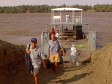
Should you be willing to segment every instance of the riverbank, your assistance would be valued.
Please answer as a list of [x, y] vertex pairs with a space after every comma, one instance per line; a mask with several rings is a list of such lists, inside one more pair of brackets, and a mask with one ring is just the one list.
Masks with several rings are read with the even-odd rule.
[[[112, 51], [112, 44], [109, 44], [103, 48], [98, 50], [92, 54], [91, 58], [91, 62], [89, 63], [90, 62], [85, 63], [78, 67], [74, 68], [69, 66], [69, 62], [67, 62], [60, 66], [57, 73], [54, 74], [50, 69], [46, 69], [46, 70], [42, 68], [40, 74], [40, 80], [41, 84], [73, 84], [75, 83], [80, 84], [84, 83], [89, 84], [111, 84], [112, 74], [112, 54], [111, 49]], [[0, 40], [0, 52], [1, 56], [0, 57], [0, 80], [1, 84], [7, 84], [5, 83], [12, 84], [33, 84], [33, 77], [26, 69], [24, 58], [24, 52], [25, 48], [24, 46], [20, 46], [14, 45], [10, 43], [5, 42]], [[67, 55], [63, 57], [63, 58], [69, 61], [69, 60]]]

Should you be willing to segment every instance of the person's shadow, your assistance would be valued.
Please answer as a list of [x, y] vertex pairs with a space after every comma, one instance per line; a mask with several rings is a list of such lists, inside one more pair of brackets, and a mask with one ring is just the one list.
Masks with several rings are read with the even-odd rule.
[[51, 70], [52, 69], [42, 70], [40, 74], [41, 76], [40, 75], [40, 80], [41, 84], [56, 84], [54, 83], [59, 84], [66, 84], [70, 83], [74, 81], [74, 82], [79, 80], [85, 77], [85, 76], [91, 74], [89, 73], [82, 73], [78, 75], [74, 75], [72, 78], [64, 80], [65, 79], [61, 80], [63, 79], [59, 79], [57, 78], [63, 75], [64, 75], [65, 72], [73, 71], [77, 69], [72, 69], [68, 70], [67, 71], [65, 67], [62, 67], [62, 64], [60, 68], [59, 68], [57, 73], [53, 73]]
[[74, 82], [79, 80], [83, 78], [90, 73], [84, 73], [79, 75], [75, 75], [70, 79], [64, 80], [60, 80], [56, 82], [62, 84], [67, 84], [73, 82], [74, 80]]
[[[53, 73], [55, 72], [52, 72], [51, 68], [49, 69], [44, 69], [42, 68], [41, 72], [40, 70], [40, 77], [39, 78], [40, 84], [46, 84], [50, 83], [50, 84], [54, 84], [54, 82], [53, 80], [58, 79], [56, 78], [64, 74], [64, 69], [63, 64], [60, 64], [59, 69], [58, 67], [57, 72]], [[53, 83], [51, 83], [52, 81]]]

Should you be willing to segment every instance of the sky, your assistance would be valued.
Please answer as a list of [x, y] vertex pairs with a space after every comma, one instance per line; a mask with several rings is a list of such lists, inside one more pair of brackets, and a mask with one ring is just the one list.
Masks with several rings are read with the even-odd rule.
[[57, 6], [65, 4], [68, 5], [77, 5], [75, 4], [82, 5], [93, 5], [91, 6], [98, 4], [112, 4], [112, 0], [0, 0], [0, 6], [12, 6], [25, 5], [46, 5], [44, 4], [49, 5], [53, 5]]

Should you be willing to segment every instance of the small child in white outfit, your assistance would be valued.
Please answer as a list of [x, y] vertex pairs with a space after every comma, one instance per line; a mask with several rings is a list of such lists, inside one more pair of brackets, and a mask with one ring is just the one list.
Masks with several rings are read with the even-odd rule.
[[77, 59], [78, 61], [77, 51], [74, 43], [73, 45], [72, 43], [71, 52], [70, 58], [71, 64], [74, 68], [76, 65]]

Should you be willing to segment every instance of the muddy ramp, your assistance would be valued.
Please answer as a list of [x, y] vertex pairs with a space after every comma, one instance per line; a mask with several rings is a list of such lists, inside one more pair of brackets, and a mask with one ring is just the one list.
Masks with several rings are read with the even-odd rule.
[[31, 84], [32, 80], [32, 76], [31, 75], [26, 69], [25, 61], [24, 59], [24, 55], [25, 47], [23, 46], [19, 46], [8, 43], [4, 41], [1, 41], [0, 39], [0, 84]]

